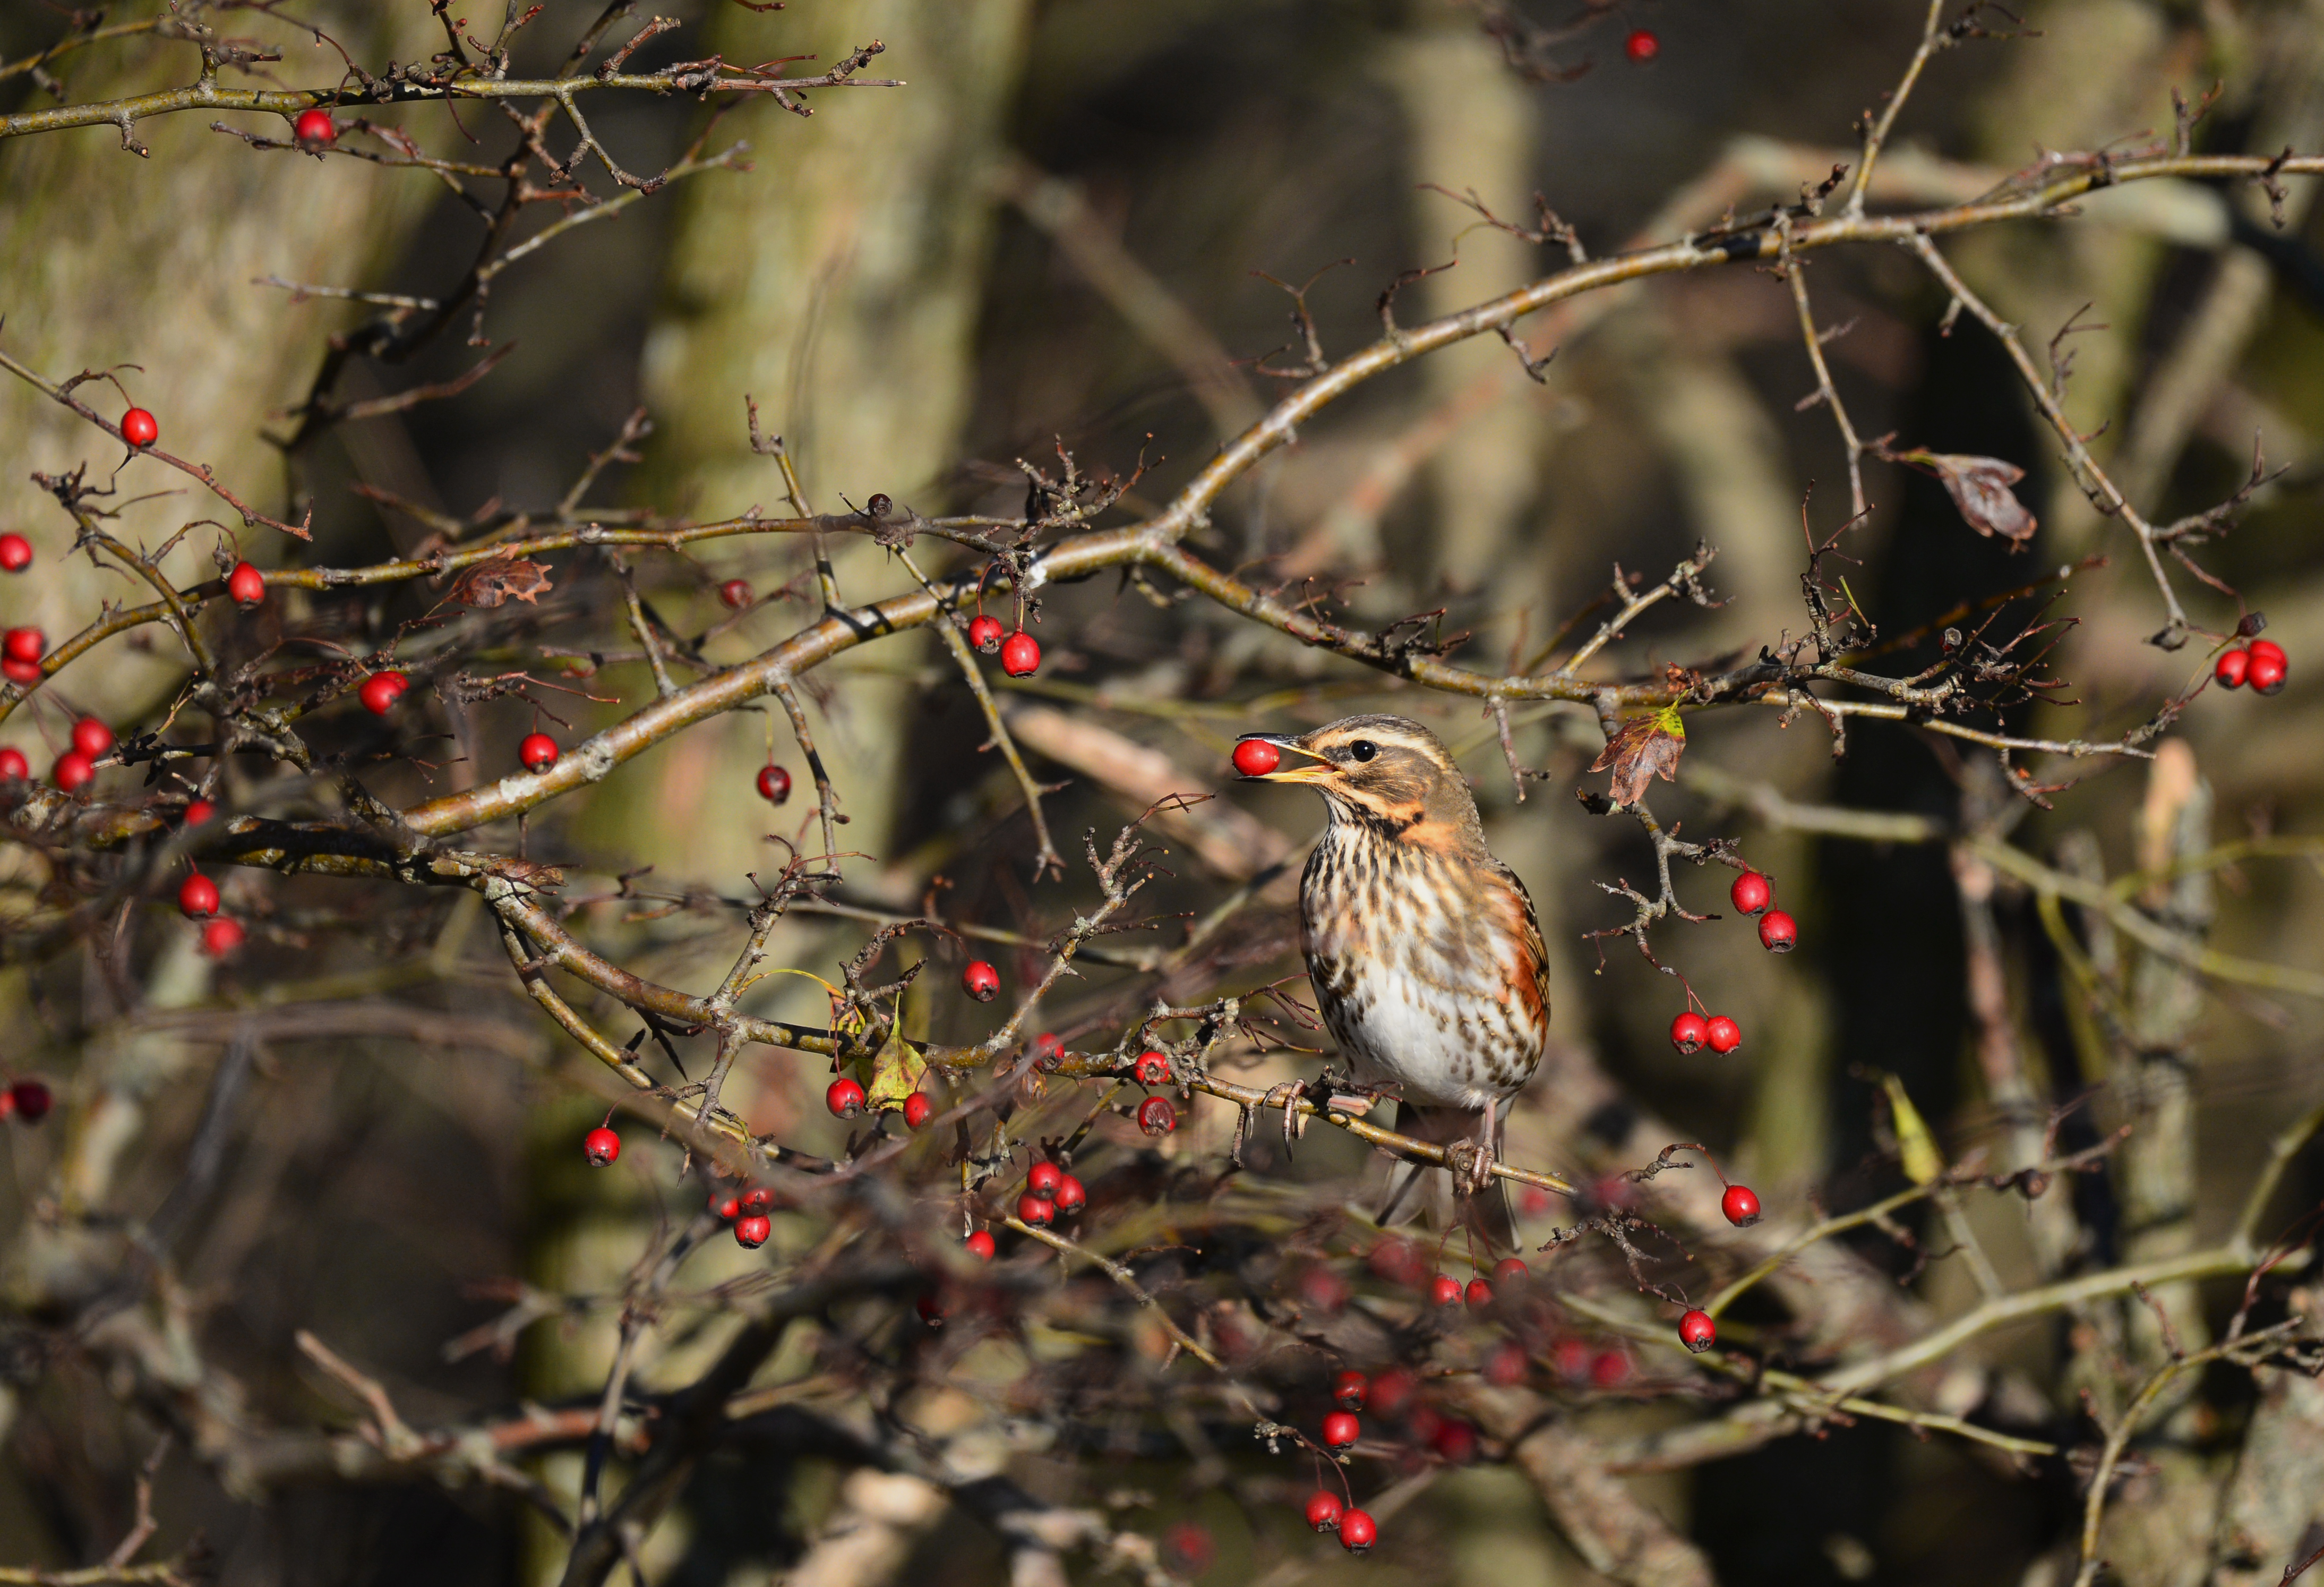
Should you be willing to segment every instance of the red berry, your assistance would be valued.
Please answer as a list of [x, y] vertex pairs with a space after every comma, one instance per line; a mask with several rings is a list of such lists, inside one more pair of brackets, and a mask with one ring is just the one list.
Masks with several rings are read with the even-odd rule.
[[724, 582], [719, 587], [718, 595], [723, 604], [730, 608], [739, 610], [751, 604], [754, 593], [749, 582], [739, 577]]
[[1000, 987], [1000, 979], [997, 970], [991, 963], [980, 960], [969, 964], [963, 972], [962, 985], [967, 995], [981, 1002], [990, 1002], [997, 996]]
[[1628, 1353], [1618, 1349], [1609, 1348], [1595, 1353], [1589, 1364], [1589, 1376], [1593, 1386], [1601, 1389], [1613, 1389], [1627, 1381], [1631, 1373], [1631, 1362]]
[[1369, 1380], [1365, 1373], [1348, 1369], [1337, 1374], [1333, 1381], [1333, 1398], [1342, 1409], [1360, 1412], [1364, 1407], [1369, 1388]]
[[1458, 1279], [1451, 1276], [1439, 1273], [1430, 1280], [1429, 1293], [1433, 1303], [1440, 1306], [1454, 1306], [1461, 1303], [1463, 1294], [1463, 1287]]
[[1435, 1431], [1430, 1442], [1438, 1454], [1451, 1464], [1467, 1464], [1475, 1457], [1479, 1437], [1475, 1428], [1465, 1421], [1447, 1419]]
[[1068, 1213], [1077, 1211], [1086, 1204], [1087, 1196], [1084, 1186], [1074, 1176], [1067, 1174], [1059, 1180], [1053, 1197], [1053, 1203], [1059, 1213]]
[[1360, 1437], [1361, 1427], [1360, 1419], [1351, 1412], [1336, 1411], [1326, 1416], [1322, 1425], [1322, 1438], [1326, 1446], [1334, 1451], [1343, 1450], [1352, 1446]]
[[905, 1123], [909, 1130], [918, 1130], [935, 1112], [935, 1103], [925, 1093], [915, 1091], [905, 1099], [902, 1109]]
[[1032, 1045], [1032, 1051], [1038, 1066], [1050, 1069], [1065, 1051], [1062, 1040], [1053, 1032], [1042, 1032], [1037, 1036]]
[[52, 778], [57, 787], [69, 793], [77, 791], [89, 784], [97, 775], [90, 757], [78, 751], [69, 751], [58, 757], [52, 768]]
[[152, 412], [134, 406], [124, 413], [120, 427], [123, 438], [132, 447], [141, 449], [152, 445], [158, 438], [158, 423]]
[[50, 1087], [42, 1080], [26, 1078], [14, 1082], [7, 1093], [14, 1105], [14, 1112], [28, 1123], [36, 1123], [47, 1115], [53, 1104], [53, 1096]]
[[1003, 669], [1010, 678], [1032, 675], [1040, 664], [1040, 648], [1037, 641], [1028, 633], [1019, 630], [1009, 635], [1001, 647], [1001, 657]]
[[1722, 1213], [1730, 1223], [1738, 1227], [1747, 1227], [1760, 1222], [1761, 1213], [1758, 1199], [1751, 1190], [1742, 1185], [1731, 1185], [1726, 1189], [1721, 1201]]
[[2227, 650], [2219, 655], [2215, 664], [2215, 678], [2225, 687], [2231, 689], [2240, 687], [2245, 682], [2251, 658], [2250, 652], [2239, 647]]
[[1349, 1553], [1360, 1555], [1367, 1552], [1378, 1542], [1377, 1524], [1368, 1513], [1359, 1509], [1345, 1510], [1340, 1520], [1339, 1532], [1342, 1545]]
[[226, 958], [242, 947], [246, 933], [238, 921], [226, 917], [217, 917], [205, 923], [202, 933], [202, 952], [214, 958]]
[[1773, 953], [1786, 953], [1795, 945], [1797, 934], [1795, 922], [1787, 913], [1780, 909], [1770, 909], [1760, 919], [1758, 934], [1763, 947]]
[[1340, 1497], [1326, 1490], [1319, 1490], [1309, 1498], [1305, 1509], [1305, 1518], [1312, 1529], [1319, 1534], [1337, 1530], [1343, 1516], [1344, 1506]]
[[1529, 1269], [1521, 1259], [1513, 1256], [1503, 1259], [1496, 1264], [1492, 1271], [1493, 1279], [1504, 1282], [1521, 1281], [1529, 1277]]
[[0, 535], [0, 571], [14, 573], [22, 572], [32, 561], [34, 554], [28, 540], [21, 534], [10, 532]]
[[603, 1125], [588, 1131], [584, 1140], [585, 1158], [590, 1167], [596, 1167], [610, 1166], [621, 1154], [621, 1140], [617, 1132]]
[[1690, 1010], [1674, 1018], [1670, 1028], [1670, 1039], [1680, 1053], [1692, 1055], [1708, 1040], [1708, 1023], [1703, 1017]]
[[770, 1213], [774, 1203], [773, 1192], [763, 1187], [754, 1187], [745, 1191], [740, 1198], [740, 1210], [743, 1215]]
[[1529, 1362], [1524, 1349], [1516, 1343], [1504, 1342], [1489, 1355], [1484, 1370], [1484, 1375], [1488, 1382], [1497, 1387], [1508, 1388], [1523, 1382], [1528, 1373]]
[[973, 648], [982, 653], [991, 654], [1000, 649], [1003, 636], [1003, 627], [998, 620], [989, 615], [980, 614], [970, 621], [967, 630], [968, 640]]
[[0, 780], [24, 780], [29, 775], [29, 762], [22, 752], [13, 747], [0, 748]]
[[0, 657], [0, 676], [12, 682], [27, 685], [38, 682], [42, 677], [42, 669], [37, 662], [23, 662], [10, 657]]
[[1425, 1271], [1420, 1254], [1411, 1243], [1395, 1236], [1387, 1236], [1377, 1242], [1367, 1254], [1367, 1264], [1374, 1274], [1387, 1281], [1408, 1287], [1417, 1287], [1423, 1282]]
[[1570, 1383], [1579, 1383], [1586, 1378], [1590, 1370], [1591, 1348], [1581, 1339], [1565, 1337], [1557, 1340], [1552, 1347], [1550, 1354], [1550, 1364], [1560, 1378]]
[[71, 730], [71, 738], [74, 749], [94, 760], [109, 751], [115, 743], [115, 735], [106, 724], [97, 719], [85, 717], [75, 722]]
[[1017, 1217], [1019, 1222], [1033, 1227], [1046, 1227], [1052, 1223], [1056, 1215], [1055, 1204], [1048, 1199], [1029, 1193], [1020, 1195], [1017, 1207]]
[[1746, 915], [1757, 915], [1773, 902], [1772, 889], [1766, 876], [1755, 872], [1746, 872], [1738, 876], [1730, 889], [1730, 900], [1736, 910]]
[[735, 1195], [715, 1189], [708, 1199], [707, 1209], [723, 1222], [731, 1223], [742, 1215], [740, 1200]]
[[764, 1243], [771, 1235], [771, 1221], [764, 1213], [738, 1217], [733, 1225], [734, 1238], [739, 1245], [746, 1249], [756, 1249]]
[[1354, 1291], [1347, 1280], [1330, 1269], [1319, 1266], [1305, 1269], [1298, 1282], [1299, 1298], [1305, 1306], [1323, 1313], [1334, 1314], [1342, 1309], [1352, 1296]]
[[2269, 641], [2255, 640], [2249, 647], [2250, 660], [2247, 669], [2247, 680], [2255, 693], [2271, 696], [2282, 691], [2288, 673], [2288, 659], [2281, 647]]
[[1368, 1395], [1370, 1408], [1376, 1416], [1393, 1419], [1400, 1415], [1411, 1400], [1416, 1387], [1416, 1381], [1409, 1370], [1395, 1365], [1375, 1376], [1370, 1383]]
[[1170, 1133], [1176, 1126], [1176, 1111], [1167, 1097], [1149, 1096], [1141, 1103], [1137, 1112], [1137, 1121], [1140, 1129], [1149, 1136], [1159, 1136]]
[[226, 587], [230, 598], [244, 608], [255, 607], [265, 600], [266, 587], [263, 573], [246, 561], [238, 562], [228, 577]]
[[178, 902], [182, 913], [189, 918], [203, 918], [215, 915], [220, 903], [219, 890], [214, 881], [198, 872], [188, 877], [179, 889]]
[[842, 1076], [834, 1080], [827, 1088], [825, 1095], [826, 1107], [833, 1115], [843, 1119], [852, 1119], [862, 1114], [865, 1103], [865, 1093], [861, 1084], [850, 1077]]
[[556, 763], [559, 756], [559, 749], [554, 739], [546, 734], [536, 732], [527, 735], [520, 743], [519, 759], [529, 770], [536, 774], [545, 771]]
[[189, 826], [198, 826], [209, 820], [215, 813], [215, 805], [208, 799], [198, 798], [189, 800], [181, 816], [182, 824]]
[[964, 1248], [968, 1253], [981, 1260], [989, 1261], [993, 1259], [997, 1251], [997, 1243], [993, 1235], [987, 1230], [978, 1230], [969, 1234], [964, 1241]]
[[791, 776], [786, 769], [778, 765], [769, 764], [761, 769], [757, 776], [756, 786], [761, 797], [774, 804], [779, 805], [787, 801], [791, 792], [792, 783]]
[[294, 122], [294, 134], [300, 143], [328, 145], [336, 142], [337, 131], [335, 121], [327, 111], [317, 106], [301, 111]]
[[1713, 1017], [1706, 1022], [1704, 1041], [1713, 1051], [1723, 1056], [1736, 1050], [1741, 1043], [1741, 1034], [1738, 1024], [1729, 1017], [1722, 1015]]
[[1715, 1342], [1717, 1331], [1714, 1320], [1706, 1313], [1699, 1309], [1690, 1309], [1681, 1319], [1678, 1330], [1681, 1341], [1690, 1352], [1700, 1353], [1709, 1349]]
[[945, 1324], [946, 1315], [943, 1301], [937, 1293], [931, 1291], [923, 1294], [916, 1300], [916, 1311], [923, 1324], [932, 1328], [940, 1328]]
[[1643, 64], [1653, 60], [1659, 54], [1660, 45], [1657, 36], [1650, 30], [1637, 29], [1629, 33], [1625, 42], [1625, 51], [1628, 57], [1634, 63]]
[[1053, 1197], [1065, 1176], [1063, 1170], [1054, 1162], [1044, 1160], [1033, 1163], [1028, 1172], [1027, 1180], [1028, 1193], [1046, 1200]]
[[1276, 770], [1281, 763], [1281, 752], [1276, 744], [1264, 739], [1248, 738], [1238, 743], [1232, 753], [1232, 762], [1239, 772], [1247, 777], [1256, 778], [1265, 776]]
[[384, 715], [410, 687], [410, 679], [402, 672], [391, 670], [375, 673], [365, 678], [358, 690], [358, 698], [363, 706], [375, 715]]
[[1480, 1278], [1471, 1280], [1467, 1286], [1465, 1291], [1466, 1303], [1471, 1310], [1481, 1311], [1490, 1306], [1494, 1298], [1494, 1292], [1490, 1284], [1487, 1279]]
[[8, 629], [0, 640], [0, 652], [9, 660], [21, 663], [33, 663], [39, 661], [45, 651], [45, 635], [39, 628], [26, 626]]
[[1136, 1061], [1134, 1070], [1137, 1080], [1143, 1084], [1150, 1086], [1167, 1084], [1169, 1078], [1169, 1066], [1167, 1057], [1158, 1051], [1150, 1050], [1141, 1054]]

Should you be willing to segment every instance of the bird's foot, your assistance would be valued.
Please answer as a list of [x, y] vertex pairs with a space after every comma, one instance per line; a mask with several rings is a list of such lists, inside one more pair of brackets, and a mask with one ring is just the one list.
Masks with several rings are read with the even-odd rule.
[[1281, 1109], [1283, 1139], [1286, 1159], [1291, 1156], [1296, 1140], [1303, 1135], [1308, 1115], [1301, 1111], [1296, 1104], [1307, 1093], [1307, 1082], [1294, 1080], [1281, 1083], [1270, 1088], [1262, 1100], [1262, 1106]]
[[1475, 1195], [1485, 1190], [1492, 1182], [1495, 1159], [1489, 1149], [1476, 1142], [1462, 1140], [1451, 1143], [1444, 1149], [1444, 1165], [1453, 1178], [1456, 1195]]

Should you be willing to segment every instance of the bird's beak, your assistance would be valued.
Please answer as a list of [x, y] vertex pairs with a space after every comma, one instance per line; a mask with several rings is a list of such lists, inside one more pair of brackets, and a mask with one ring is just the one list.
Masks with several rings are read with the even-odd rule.
[[1276, 734], [1251, 734], [1240, 736], [1238, 743], [1253, 741], [1264, 742], [1277, 748], [1285, 758], [1276, 770], [1246, 780], [1280, 783], [1312, 783], [1326, 780], [1336, 769], [1327, 758], [1305, 747], [1296, 738]]

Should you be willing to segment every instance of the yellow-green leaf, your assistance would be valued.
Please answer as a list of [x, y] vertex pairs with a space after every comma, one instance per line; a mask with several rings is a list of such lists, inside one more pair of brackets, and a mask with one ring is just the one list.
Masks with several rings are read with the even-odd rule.
[[872, 1061], [872, 1074], [867, 1090], [867, 1108], [874, 1113], [900, 1108], [910, 1094], [920, 1088], [928, 1066], [918, 1049], [901, 1035], [898, 1027], [891, 1026], [890, 1038]]
[[1884, 1074], [1882, 1078], [1889, 1101], [1904, 1172], [1915, 1185], [1925, 1186], [1936, 1181], [1943, 1173], [1943, 1158], [1932, 1130], [1911, 1102], [1900, 1080], [1894, 1074]]

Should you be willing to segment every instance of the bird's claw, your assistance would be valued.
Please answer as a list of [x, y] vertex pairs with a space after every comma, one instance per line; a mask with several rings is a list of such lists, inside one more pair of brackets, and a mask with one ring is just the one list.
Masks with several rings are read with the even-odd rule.
[[1282, 1112], [1282, 1130], [1286, 1159], [1290, 1157], [1296, 1140], [1303, 1136], [1307, 1116], [1296, 1105], [1306, 1093], [1306, 1082], [1295, 1080], [1281, 1083], [1270, 1088], [1262, 1099], [1262, 1105], [1280, 1109]]
[[1456, 1141], [1444, 1148], [1444, 1166], [1452, 1176], [1457, 1194], [1470, 1195], [1480, 1194], [1490, 1184], [1495, 1159], [1489, 1149], [1472, 1141]]

